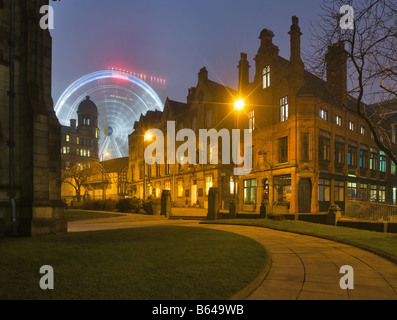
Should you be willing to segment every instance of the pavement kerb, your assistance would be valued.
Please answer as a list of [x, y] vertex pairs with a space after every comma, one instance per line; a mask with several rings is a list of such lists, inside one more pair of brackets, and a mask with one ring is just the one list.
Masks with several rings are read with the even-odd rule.
[[360, 249], [365, 250], [377, 255], [390, 261], [397, 264], [397, 258], [389, 254], [382, 251], [377, 250], [373, 248], [369, 247], [346, 240], [337, 239], [330, 237], [320, 235], [316, 235], [308, 233], [290, 231], [269, 227], [260, 226], [256, 225], [242, 224], [238, 224], [211, 222], [200, 222], [200, 224], [226, 225], [238, 226], [257, 227], [261, 228], [274, 230], [279, 231], [295, 234], [304, 235], [332, 241], [352, 246]]
[[233, 301], [241, 300], [239, 301], [244, 300], [248, 298], [262, 283], [266, 278], [271, 268], [272, 263], [272, 259], [270, 253], [265, 249], [267, 253], [268, 259], [263, 270], [261, 271], [259, 275], [244, 288], [227, 300], [235, 300]]

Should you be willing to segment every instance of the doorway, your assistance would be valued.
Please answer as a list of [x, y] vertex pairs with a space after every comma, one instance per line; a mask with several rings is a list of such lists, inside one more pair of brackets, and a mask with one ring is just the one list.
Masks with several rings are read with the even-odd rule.
[[311, 205], [312, 191], [312, 187], [311, 180], [308, 178], [302, 178], [304, 179], [300, 179], [298, 189], [298, 197], [299, 209], [299, 213], [311, 213]]

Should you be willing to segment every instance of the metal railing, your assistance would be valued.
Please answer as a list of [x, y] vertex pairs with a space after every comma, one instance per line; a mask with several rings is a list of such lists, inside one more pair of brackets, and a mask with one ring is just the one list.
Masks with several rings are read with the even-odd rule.
[[380, 221], [397, 222], [397, 206], [393, 204], [370, 202], [355, 201], [349, 200], [347, 202], [346, 200], [345, 216], [364, 220], [375, 221]]

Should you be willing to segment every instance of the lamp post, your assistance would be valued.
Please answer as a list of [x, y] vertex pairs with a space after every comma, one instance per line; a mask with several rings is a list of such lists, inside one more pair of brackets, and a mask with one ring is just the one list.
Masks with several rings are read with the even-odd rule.
[[[146, 198], [146, 169], [145, 152], [145, 142], [147, 142], [152, 141], [153, 137], [150, 133], [145, 133], [144, 137], [143, 146], [143, 200], [147, 199]], [[150, 177], [149, 178], [150, 180]]]
[[103, 162], [102, 169], [102, 176], [103, 192], [103, 200], [106, 200], [106, 196], [105, 183], [104, 176], [105, 166], [104, 157], [109, 155], [109, 152], [106, 152], [102, 154], [102, 164]]
[[[238, 121], [239, 117], [239, 112], [243, 110], [245, 106], [245, 101], [241, 98], [237, 100], [234, 105], [235, 113], [236, 129], [239, 129], [239, 125]], [[233, 189], [234, 195], [234, 199], [237, 203], [237, 176], [233, 174], [233, 178], [234, 184]], [[238, 159], [237, 148], [236, 150], [236, 160]]]

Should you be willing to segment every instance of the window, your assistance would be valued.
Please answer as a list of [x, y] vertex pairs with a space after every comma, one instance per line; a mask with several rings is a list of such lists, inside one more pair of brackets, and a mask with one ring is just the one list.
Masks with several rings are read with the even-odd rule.
[[326, 121], [328, 121], [328, 111], [323, 109], [320, 109], [320, 118]]
[[165, 190], [169, 190], [170, 192], [171, 188], [171, 182], [169, 181], [165, 181], [165, 188], [164, 186]]
[[168, 164], [165, 164], [165, 175], [169, 175], [170, 173], [170, 164], [166, 163]]
[[161, 175], [161, 169], [160, 164], [156, 163], [156, 177], [160, 177]]
[[352, 182], [348, 182], [348, 193], [349, 199], [354, 200], [358, 199], [357, 198], [357, 183]]
[[370, 169], [374, 171], [378, 171], [378, 162], [379, 160], [377, 151], [375, 149], [371, 149], [370, 162]]
[[397, 143], [397, 126], [395, 125], [394, 124], [391, 128], [392, 136], [392, 143]]
[[206, 190], [206, 195], [209, 195], [209, 191], [211, 187], [212, 189], [213, 185], [213, 177], [211, 176], [207, 176], [205, 179], [206, 187], [205, 192]]
[[357, 165], [357, 147], [352, 145], [349, 145], [348, 150], [348, 165], [352, 167], [356, 167]]
[[396, 175], [396, 165], [392, 160], [391, 162], [391, 173], [392, 175]]
[[62, 148], [62, 153], [65, 154], [67, 153], [67, 148], [65, 147]]
[[355, 126], [354, 122], [350, 121], [349, 122], [349, 130], [354, 131], [355, 130]]
[[359, 194], [360, 198], [359, 200], [364, 201], [368, 201], [368, 184], [360, 184]]
[[182, 197], [183, 197], [184, 188], [183, 187], [183, 180], [178, 180], [177, 183], [177, 194], [179, 198]]
[[161, 196], [161, 185], [160, 183], [156, 183], [155, 188], [155, 192], [156, 198], [160, 198]]
[[264, 66], [266, 67], [262, 70], [263, 82], [263, 89], [270, 87], [270, 66]]
[[[234, 178], [232, 175], [230, 178], [230, 194], [234, 194], [234, 190], [235, 186]], [[236, 189], [236, 193], [237, 195], [237, 191]]]
[[361, 135], [365, 136], [366, 135], [366, 131], [365, 127], [361, 126], [360, 131]]
[[342, 138], [335, 138], [335, 163], [338, 164], [344, 164], [345, 162], [345, 145]]
[[380, 186], [379, 189], [379, 200], [377, 201], [381, 202], [385, 202], [386, 200], [386, 187], [384, 186]]
[[257, 202], [257, 181], [256, 179], [252, 179], [250, 180], [244, 180], [244, 204], [256, 204]]
[[144, 179], [144, 164], [140, 164], [139, 169], [139, 174], [140, 180]]
[[364, 169], [367, 169], [368, 167], [368, 151], [366, 147], [362, 147], [360, 151], [360, 167]]
[[255, 129], [255, 112], [253, 111], [252, 110], [249, 114], [249, 128], [250, 132], [253, 132]]
[[262, 200], [268, 202], [269, 200], [269, 193], [270, 189], [269, 187], [269, 183], [268, 179], [267, 179], [263, 181], [263, 193]]
[[375, 185], [371, 185], [370, 190], [370, 201], [372, 202], [376, 202], [378, 199], [378, 195], [377, 186]]
[[80, 143], [80, 138], [78, 136], [76, 139], [77, 145], [81, 144]]
[[288, 97], [286, 96], [280, 99], [280, 122], [283, 122], [288, 120], [289, 112], [288, 101]]
[[345, 185], [344, 181], [335, 181], [334, 194], [335, 192], [335, 202], [344, 202]]
[[65, 140], [67, 141], [65, 142], [70, 142], [70, 135], [66, 135]]
[[279, 203], [291, 202], [291, 175], [286, 175], [284, 176], [278, 176], [274, 177], [274, 202]]
[[326, 132], [322, 131], [320, 131], [319, 136], [319, 160], [322, 161], [330, 161], [330, 142], [331, 144], [330, 134]]
[[319, 179], [319, 201], [324, 201], [329, 202], [330, 200], [330, 189], [331, 191], [330, 184], [330, 180], [323, 179]]
[[79, 155], [80, 155], [80, 149], [78, 147], [76, 150], [76, 154]]
[[342, 119], [343, 118], [337, 115], [336, 118], [336, 125], [341, 126], [343, 125]]
[[91, 157], [91, 151], [89, 150], [87, 150], [87, 157]]
[[302, 133], [302, 153], [301, 157], [302, 161], [309, 161], [309, 133]]
[[380, 172], [386, 173], [387, 171], [387, 161], [386, 154], [382, 151], [380, 151], [380, 157], [379, 166]]
[[284, 163], [288, 162], [288, 137], [284, 137], [284, 138], [279, 139], [279, 163]]
[[97, 127], [95, 134], [96, 139], [100, 138], [99, 137], [99, 130]]

